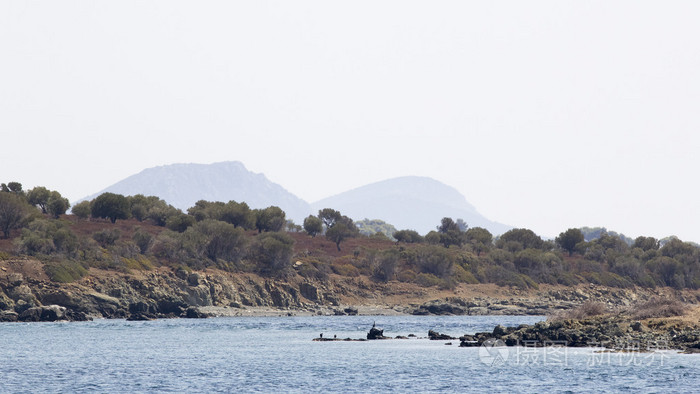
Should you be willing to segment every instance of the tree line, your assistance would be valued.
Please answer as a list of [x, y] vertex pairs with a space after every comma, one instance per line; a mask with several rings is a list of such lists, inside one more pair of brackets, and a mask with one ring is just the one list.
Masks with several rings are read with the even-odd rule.
[[[57, 277], [69, 280], [84, 275], [89, 267], [120, 270], [145, 269], [161, 264], [190, 269], [213, 267], [231, 271], [254, 272], [263, 275], [282, 278], [297, 275], [325, 279], [331, 274], [357, 278], [366, 277], [379, 282], [400, 281], [450, 288], [460, 283], [486, 283], [529, 288], [545, 283], [567, 285], [590, 283], [618, 287], [644, 286], [649, 287], [700, 288], [700, 250], [697, 245], [674, 238], [659, 240], [652, 237], [639, 237], [634, 240], [603, 229], [568, 229], [553, 240], [545, 240], [529, 229], [514, 229], [495, 237], [485, 228], [471, 227], [461, 219], [442, 218], [434, 230], [422, 235], [411, 229], [397, 230], [383, 221], [366, 219], [357, 223], [337, 210], [327, 208], [307, 217], [300, 226], [287, 219], [285, 212], [276, 206], [253, 210], [244, 202], [222, 202], [198, 201], [185, 212], [154, 196], [125, 196], [113, 193], [104, 193], [89, 201], [83, 201], [72, 207], [72, 214], [82, 220], [105, 220], [114, 224], [120, 220], [131, 219], [145, 223], [125, 230], [107, 225], [87, 237], [76, 235], [69, 223], [59, 219], [71, 205], [58, 192], [39, 187], [24, 191], [18, 182], [0, 185], [0, 229], [6, 239], [15, 233], [15, 253], [37, 256], [47, 263], [47, 269]], [[295, 246], [301, 233], [314, 240], [318, 237], [333, 243], [340, 257], [318, 250], [297, 250]], [[365, 237], [378, 241], [352, 250], [344, 250], [343, 243], [349, 239]], [[146, 223], [163, 228], [158, 231], [150, 230]]]

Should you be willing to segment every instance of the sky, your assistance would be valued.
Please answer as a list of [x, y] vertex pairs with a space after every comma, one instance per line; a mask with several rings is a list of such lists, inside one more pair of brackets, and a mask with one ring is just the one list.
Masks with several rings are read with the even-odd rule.
[[0, 182], [20, 181], [26, 189], [40, 185], [58, 191], [73, 201], [94, 193], [144, 169], [174, 163], [208, 163], [236, 160], [310, 202], [373, 182], [405, 175], [429, 176], [455, 188], [487, 218], [552, 237], [571, 227], [600, 226], [631, 236], [675, 236], [700, 243], [700, 210], [698, 203], [700, 155], [700, 2], [694, 1], [304, 1], [0, 1]]

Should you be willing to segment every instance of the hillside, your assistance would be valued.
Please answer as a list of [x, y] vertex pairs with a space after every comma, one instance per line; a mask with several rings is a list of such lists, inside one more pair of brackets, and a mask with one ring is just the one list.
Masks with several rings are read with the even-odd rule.
[[309, 204], [286, 190], [281, 186], [268, 180], [264, 175], [251, 172], [240, 162], [233, 161], [210, 164], [174, 164], [149, 168], [116, 183], [85, 199], [91, 199], [104, 192], [109, 192], [127, 195], [142, 194], [148, 196], [156, 196], [184, 211], [200, 200], [227, 202], [231, 200], [245, 202], [252, 208], [263, 208], [274, 205], [283, 209], [291, 219], [298, 221], [308, 215], [311, 211]]
[[311, 205], [314, 211], [327, 207], [332, 207], [357, 220], [366, 218], [383, 220], [393, 225], [398, 229], [412, 229], [424, 234], [435, 229], [442, 217], [461, 218], [471, 227], [484, 227], [495, 235], [501, 234], [512, 227], [489, 220], [482, 215], [455, 189], [431, 178], [426, 177], [406, 176], [378, 182], [351, 190], [316, 202]]

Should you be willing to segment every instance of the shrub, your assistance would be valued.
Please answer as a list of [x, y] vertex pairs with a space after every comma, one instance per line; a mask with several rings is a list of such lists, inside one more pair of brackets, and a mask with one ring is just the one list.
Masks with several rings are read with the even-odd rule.
[[653, 297], [647, 301], [633, 306], [630, 308], [629, 312], [632, 317], [636, 319], [660, 318], [678, 316], [684, 315], [687, 309], [685, 305], [678, 300], [660, 297]]
[[88, 271], [83, 265], [78, 262], [70, 260], [65, 260], [63, 261], [46, 263], [44, 266], [44, 270], [51, 280], [55, 282], [68, 283], [79, 279], [86, 275]]
[[604, 303], [591, 301], [587, 301], [575, 308], [555, 314], [550, 320], [579, 320], [604, 314], [608, 312], [606, 305]]
[[466, 270], [459, 265], [454, 266], [454, 279], [459, 282], [464, 283], [471, 284], [475, 284], [479, 283], [472, 273]]
[[115, 243], [121, 236], [121, 232], [117, 229], [105, 229], [100, 231], [93, 234], [92, 238], [96, 241], [103, 247], [111, 246], [115, 244]]
[[434, 275], [429, 273], [421, 273], [416, 276], [415, 282], [421, 286], [426, 287], [431, 287], [439, 285], [443, 282], [441, 279]]
[[360, 276], [360, 272], [356, 267], [351, 264], [333, 264], [331, 267], [334, 272], [339, 275], [351, 277], [355, 277]]

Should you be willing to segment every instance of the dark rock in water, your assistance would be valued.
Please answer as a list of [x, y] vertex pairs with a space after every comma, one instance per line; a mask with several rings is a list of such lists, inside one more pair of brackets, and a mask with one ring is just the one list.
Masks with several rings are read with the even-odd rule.
[[345, 308], [344, 311], [345, 313], [352, 316], [357, 315], [358, 315], [358, 310], [357, 308], [349, 307], [347, 308]]
[[184, 315], [185, 318], [207, 318], [210, 316], [209, 315], [201, 311], [196, 307], [188, 307]]
[[445, 334], [441, 334], [432, 330], [428, 330], [428, 336], [430, 340], [453, 340], [457, 338], [455, 338]]
[[19, 317], [17, 313], [13, 311], [0, 311], [0, 322], [14, 322], [18, 321], [18, 317]]
[[149, 315], [145, 313], [132, 313], [125, 319], [128, 321], [147, 321], [152, 320], [156, 317]]
[[367, 336], [368, 341], [369, 340], [384, 339], [389, 339], [389, 337], [385, 337], [383, 334], [383, 330], [381, 330], [375, 327], [372, 327], [368, 333]]
[[493, 334], [494, 337], [500, 337], [506, 334], [507, 332], [506, 328], [505, 327], [501, 325], [497, 325], [494, 329], [492, 334]]
[[52, 305], [48, 306], [41, 306], [28, 308], [18, 316], [18, 321], [29, 322], [49, 322], [61, 320], [68, 320], [66, 316], [66, 308], [58, 305]]

